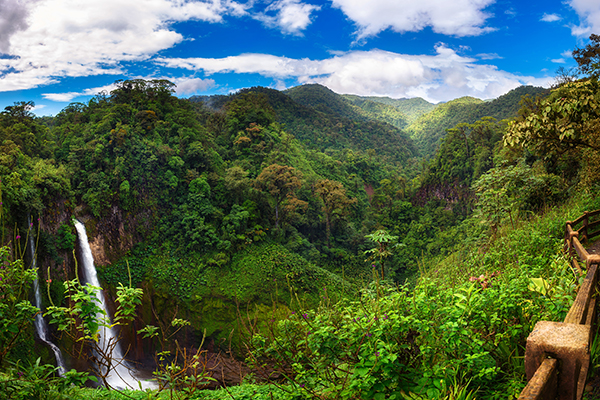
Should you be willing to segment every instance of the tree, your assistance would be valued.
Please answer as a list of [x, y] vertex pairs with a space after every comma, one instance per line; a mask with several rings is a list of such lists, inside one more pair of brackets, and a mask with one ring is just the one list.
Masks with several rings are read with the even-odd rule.
[[6, 246], [0, 248], [0, 364], [0, 368], [3, 364], [5, 359], [19, 342], [19, 337], [23, 335], [30, 327], [34, 319], [35, 314], [40, 311], [36, 307], [31, 304], [27, 298], [30, 287], [36, 276], [38, 270], [34, 269], [25, 268], [22, 257], [12, 261], [10, 248]]
[[325, 216], [326, 228], [326, 234], [328, 245], [330, 242], [332, 219], [342, 218], [348, 214], [348, 207], [356, 202], [356, 199], [351, 199], [346, 196], [346, 190], [340, 182], [324, 179], [325, 180], [320, 180], [315, 183], [315, 190], [322, 202], [322, 210]]
[[578, 64], [578, 69], [584, 74], [590, 75], [593, 78], [597, 79], [600, 75], [600, 35], [592, 34], [589, 38], [591, 42], [584, 48], [575, 48], [572, 53], [574, 58]]
[[366, 235], [365, 238], [369, 239], [377, 244], [377, 246], [369, 250], [365, 251], [365, 255], [370, 254], [367, 261], [373, 261], [378, 260], [381, 268], [381, 278], [384, 279], [384, 263], [387, 258], [393, 254], [393, 250], [401, 246], [398, 242], [398, 236], [394, 236], [384, 229], [380, 229], [373, 233]]
[[100, 304], [97, 292], [102, 289], [88, 284], [82, 285], [76, 276], [76, 280], [64, 281], [65, 296], [68, 301], [68, 306], [49, 306], [44, 316], [50, 316], [50, 323], [56, 324], [59, 331], [67, 334], [78, 346], [73, 357], [84, 357], [88, 358], [91, 371], [102, 380], [105, 387], [111, 388], [108, 378], [117, 366], [122, 364], [126, 360], [113, 358], [113, 351], [121, 339], [120, 335], [110, 339], [102, 338], [107, 332], [116, 326], [123, 327], [132, 323], [136, 313], [136, 307], [141, 304], [143, 289], [120, 285], [117, 287], [116, 310], [113, 323]]
[[296, 190], [302, 186], [302, 173], [294, 168], [289, 166], [285, 166], [273, 164], [263, 169], [254, 182], [255, 187], [269, 195], [273, 203], [275, 210], [275, 227], [279, 230], [280, 218], [280, 214], [284, 202], [291, 207], [285, 208], [288, 213], [298, 208], [303, 208], [307, 206], [306, 202], [298, 199], [295, 195]]
[[540, 100], [532, 107], [524, 109], [520, 118], [509, 123], [508, 130], [504, 138], [504, 144], [508, 146], [519, 146], [537, 151], [546, 158], [562, 154], [569, 150], [576, 148], [590, 148], [596, 150], [600, 150], [597, 127], [600, 121], [600, 86], [596, 80], [588, 80], [569, 83], [553, 90], [547, 98]]
[[225, 171], [224, 182], [225, 188], [238, 200], [243, 199], [244, 195], [250, 184], [250, 180], [248, 177], [248, 172], [243, 168], [239, 166], [233, 166]]
[[478, 197], [475, 215], [479, 217], [482, 223], [488, 224], [494, 236], [502, 222], [508, 217], [513, 228], [515, 219], [521, 211], [527, 210], [532, 211], [542, 208], [555, 198], [556, 193], [561, 191], [558, 185], [558, 178], [554, 175], [536, 173], [521, 160], [517, 165], [513, 165], [494, 168], [481, 176], [472, 186]]
[[268, 98], [265, 94], [250, 91], [239, 95], [232, 101], [226, 104], [227, 124], [234, 138], [240, 131], [245, 132], [247, 128], [253, 124], [264, 127], [268, 127], [271, 123], [275, 122], [275, 112], [269, 104]]
[[36, 105], [33, 101], [29, 101], [25, 102], [21, 101], [22, 102], [15, 102], [13, 106], [6, 106], [2, 114], [16, 120], [20, 122], [29, 121], [33, 120], [35, 116], [32, 111]]

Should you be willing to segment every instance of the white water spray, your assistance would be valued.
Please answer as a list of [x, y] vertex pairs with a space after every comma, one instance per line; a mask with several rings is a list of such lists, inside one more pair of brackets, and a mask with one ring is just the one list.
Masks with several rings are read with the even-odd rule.
[[[48, 337], [48, 327], [42, 315], [42, 303], [39, 282], [39, 275], [34, 279], [35, 305], [40, 311], [35, 317], [34, 323], [39, 339], [51, 349], [55, 357], [59, 376], [64, 376], [66, 370], [61, 351]], [[36, 258], [36, 253], [33, 235], [31, 229], [32, 223], [28, 220], [30, 229], [29, 234], [29, 245], [32, 262], [31, 268], [34, 269], [37, 267]]]
[[[126, 364], [118, 339], [116, 332], [111, 328], [102, 328], [98, 343], [105, 352], [111, 352], [111, 356], [113, 368], [109, 372], [107, 379], [108, 384], [112, 387], [122, 389], [126, 388], [133, 389], [138, 389], [141, 382], [142, 389], [148, 388], [153, 389], [157, 387], [155, 383], [150, 381], [137, 379], [134, 375], [137, 370]], [[97, 275], [93, 257], [84, 225], [75, 219], [74, 221], [78, 236], [79, 244], [81, 246], [84, 277], [84, 281], [96, 287], [101, 288]], [[97, 290], [96, 295], [102, 308], [105, 312], [107, 318], [110, 318], [102, 290]], [[97, 315], [98, 319], [103, 318], [103, 315]]]

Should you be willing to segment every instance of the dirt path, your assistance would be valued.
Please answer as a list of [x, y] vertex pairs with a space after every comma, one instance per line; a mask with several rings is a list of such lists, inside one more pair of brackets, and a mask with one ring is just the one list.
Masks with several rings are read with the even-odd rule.
[[590, 244], [586, 249], [590, 254], [600, 254], [600, 240], [599, 240]]

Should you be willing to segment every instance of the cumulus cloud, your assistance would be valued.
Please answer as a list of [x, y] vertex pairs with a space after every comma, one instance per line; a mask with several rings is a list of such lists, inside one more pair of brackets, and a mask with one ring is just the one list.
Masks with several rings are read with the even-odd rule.
[[9, 53], [10, 45], [10, 38], [17, 32], [25, 29], [28, 27], [27, 20], [29, 13], [29, 7], [36, 1], [32, 0], [2, 0], [0, 3], [0, 53]]
[[[17, 56], [10, 59], [0, 59], [0, 91], [27, 89], [54, 82], [57, 77], [73, 77], [121, 73], [121, 62], [145, 60], [159, 51], [171, 47], [184, 39], [182, 35], [170, 28], [170, 24], [177, 21], [198, 20], [210, 22], [221, 22], [225, 14], [242, 15], [246, 8], [230, 0], [185, 1], [179, 0], [86, 0], [85, 5], [79, 0], [40, 0], [36, 2], [21, 0], [1, 0], [0, 5], [0, 28], [9, 33], [21, 28], [18, 35], [10, 37], [10, 54]], [[2, 23], [6, 6], [15, 11], [15, 22], [8, 25]], [[0, 30], [0, 46], [6, 46], [8, 35], [4, 36]]]
[[188, 95], [197, 93], [205, 91], [215, 86], [215, 81], [212, 79], [188, 78], [179, 78], [172, 81], [177, 85], [176, 90], [177, 95]]
[[558, 14], [550, 14], [544, 13], [544, 14], [541, 19], [541, 21], [548, 22], [554, 22], [558, 21], [562, 19]]
[[273, 78], [278, 82], [288, 79], [294, 79], [299, 83], [320, 83], [339, 93], [362, 95], [390, 96], [395, 98], [408, 97], [422, 97], [431, 102], [447, 101], [457, 97], [468, 95], [484, 99], [497, 97], [522, 84], [532, 84], [540, 86], [547, 86], [552, 78], [539, 79], [521, 76], [498, 70], [496, 66], [476, 64], [475, 59], [461, 56], [445, 45], [441, 44], [436, 47], [436, 55], [409, 55], [377, 50], [339, 53], [325, 60], [295, 59], [262, 54], [246, 54], [218, 59], [212, 58], [169, 59], [163, 58], [156, 61], [165, 66], [193, 70], [202, 70], [207, 74], [234, 72], [239, 73], [256, 73]]
[[572, 34], [576, 36], [587, 36], [592, 33], [596, 33], [600, 31], [600, 3], [596, 0], [569, 0], [568, 3], [576, 12], [580, 19], [580, 25], [571, 27]]
[[418, 0], [370, 0], [367, 6], [363, 0], [332, 0], [333, 6], [339, 8], [351, 20], [357, 24], [359, 39], [375, 35], [384, 30], [391, 29], [397, 32], [419, 31], [431, 26], [434, 32], [455, 36], [477, 36], [493, 30], [489, 27], [484, 27], [485, 21], [491, 16], [483, 10], [496, 0]]
[[556, 59], [551, 59], [551, 62], [555, 63], [562, 64], [566, 63], [565, 59], [563, 58], [560, 58]]
[[283, 33], [300, 35], [302, 31], [306, 29], [311, 22], [311, 14], [316, 11], [320, 10], [319, 6], [303, 3], [299, 0], [278, 0], [267, 7], [263, 13], [259, 13], [254, 17], [270, 27], [279, 28]]

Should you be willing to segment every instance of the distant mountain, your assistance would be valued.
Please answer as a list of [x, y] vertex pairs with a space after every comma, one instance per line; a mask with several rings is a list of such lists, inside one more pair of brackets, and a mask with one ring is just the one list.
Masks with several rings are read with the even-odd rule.
[[346, 101], [343, 96], [337, 94], [326, 87], [318, 84], [307, 84], [305, 85], [297, 86], [284, 91], [284, 93], [297, 103], [311, 108], [329, 115], [353, 119], [365, 119], [359, 108]]
[[351, 105], [358, 108], [361, 115], [371, 120], [375, 120], [388, 123], [400, 129], [405, 129], [409, 123], [408, 117], [395, 106], [372, 100], [368, 98], [352, 95], [342, 95], [342, 98]]
[[[385, 117], [377, 115], [375, 111], [369, 113], [323, 86], [319, 85], [303, 85], [283, 92], [263, 87], [249, 88], [229, 96], [195, 96], [189, 100], [203, 103], [214, 109], [224, 108], [226, 103], [247, 92], [263, 93], [276, 113], [278, 122], [284, 124], [286, 130], [309, 147], [321, 151], [343, 151], [350, 150], [365, 153], [370, 150], [378, 157], [394, 163], [405, 164], [408, 159], [417, 156], [416, 146], [407, 134], [390, 123], [382, 122]], [[373, 109], [380, 108], [376, 102], [370, 105]], [[381, 110], [392, 111], [385, 108]]]
[[440, 140], [446, 135], [446, 130], [452, 128], [457, 124], [463, 122], [471, 122], [472, 116], [476, 109], [475, 105], [480, 105], [484, 103], [482, 100], [471, 97], [464, 97], [440, 104], [431, 111], [423, 115], [413, 122], [406, 130], [414, 140], [422, 155], [426, 157], [432, 156], [438, 148]]
[[473, 123], [484, 117], [489, 116], [499, 120], [516, 117], [520, 108], [519, 104], [523, 96], [535, 97], [548, 95], [549, 90], [544, 88], [529, 86], [521, 86], [492, 101], [484, 101], [471, 97], [464, 97], [437, 105], [433, 110], [421, 116], [407, 127], [407, 131], [415, 142], [422, 155], [428, 158], [433, 156], [438, 148], [442, 138], [446, 136], [447, 129], [451, 129], [459, 123]]
[[408, 98], [394, 99], [387, 97], [374, 97], [376, 96], [363, 97], [351, 95], [344, 95], [347, 99], [356, 98], [364, 100], [367, 100], [390, 106], [392, 106], [405, 116], [409, 124], [414, 121], [422, 115], [432, 110], [436, 105], [428, 102], [420, 97], [414, 98]]

